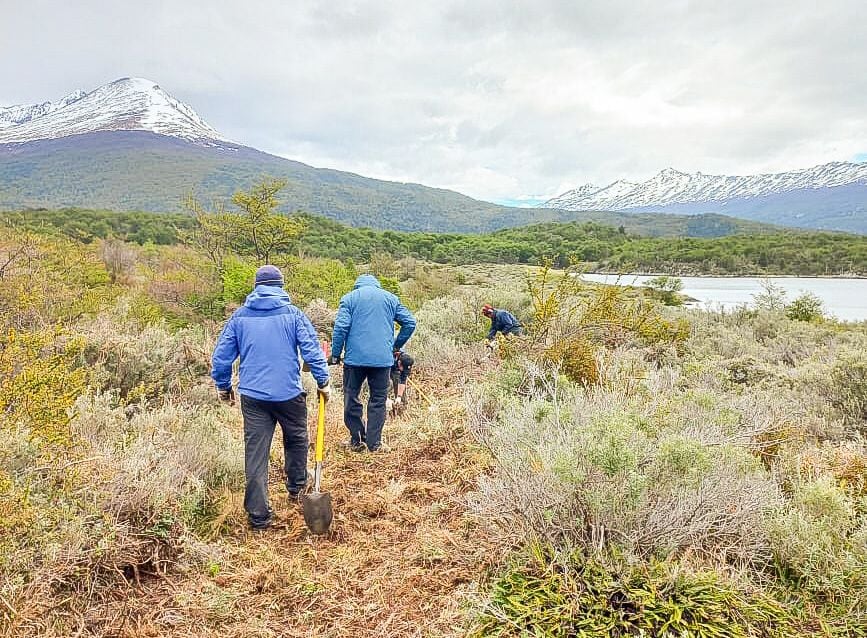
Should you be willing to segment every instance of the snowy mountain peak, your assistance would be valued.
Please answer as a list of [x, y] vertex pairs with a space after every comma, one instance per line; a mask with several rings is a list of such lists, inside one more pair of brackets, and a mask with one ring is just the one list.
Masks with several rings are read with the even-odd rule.
[[99, 131], [142, 130], [208, 145], [227, 140], [211, 127], [188, 105], [172, 97], [154, 82], [143, 78], [121, 78], [89, 92], [76, 91], [55, 102], [0, 108], [0, 143], [16, 143], [44, 139], [53, 139], [74, 135]]
[[670, 168], [664, 169], [645, 182], [635, 183], [620, 180], [590, 193], [576, 188], [544, 203], [543, 207], [577, 211], [588, 210], [663, 210], [666, 206], [689, 204], [719, 205], [725, 202], [779, 194], [802, 189], [811, 190], [851, 185], [867, 186], [867, 163], [832, 162], [810, 168], [791, 171], [783, 173], [742, 176], [709, 175], [700, 172], [689, 174]]

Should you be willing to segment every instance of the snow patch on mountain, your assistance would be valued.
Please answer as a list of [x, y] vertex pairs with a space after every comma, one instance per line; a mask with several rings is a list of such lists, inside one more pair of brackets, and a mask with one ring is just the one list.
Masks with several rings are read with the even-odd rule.
[[867, 186], [867, 163], [834, 162], [823, 165], [782, 173], [741, 176], [708, 175], [700, 172], [690, 174], [667, 168], [645, 182], [635, 183], [619, 180], [607, 186], [593, 190], [586, 185], [569, 191], [544, 203], [541, 207], [576, 211], [591, 210], [624, 210], [636, 208], [707, 202], [722, 202], [734, 199], [743, 199], [759, 197], [802, 189], [813, 190], [855, 184]]
[[188, 105], [172, 97], [152, 81], [141, 78], [122, 78], [89, 92], [77, 91], [56, 102], [0, 108], [0, 143], [18, 143], [46, 139], [52, 139], [99, 131], [144, 130], [207, 145], [216, 145], [227, 140], [211, 127]]

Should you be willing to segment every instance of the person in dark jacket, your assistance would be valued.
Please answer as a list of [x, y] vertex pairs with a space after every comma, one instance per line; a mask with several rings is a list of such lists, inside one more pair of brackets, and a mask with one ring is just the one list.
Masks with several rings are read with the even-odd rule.
[[212, 357], [212, 376], [221, 400], [233, 404], [232, 363], [240, 356], [239, 391], [244, 425], [246, 486], [244, 505], [253, 529], [265, 529], [271, 525], [274, 516], [268, 500], [268, 467], [271, 444], [276, 423], [281, 425], [285, 457], [286, 487], [291, 498], [298, 498], [307, 485], [307, 469], [308, 439], [306, 395], [302, 388], [299, 354], [311, 371], [318, 385], [318, 392], [327, 400], [330, 393], [329, 373], [316, 331], [305, 314], [292, 304], [288, 295], [283, 289], [283, 274], [275, 266], [267, 265], [257, 269], [253, 291], [247, 297], [244, 305], [231, 316], [221, 332]]
[[488, 346], [493, 348], [495, 336], [498, 332], [504, 335], [514, 335], [519, 336], [523, 334], [522, 326], [514, 316], [509, 312], [505, 310], [495, 308], [488, 304], [485, 304], [482, 309], [482, 314], [491, 320], [491, 326], [487, 338]]
[[[344, 421], [350, 433], [349, 447], [356, 451], [362, 451], [365, 447], [371, 451], [379, 451], [382, 447], [381, 436], [386, 414], [386, 404], [390, 379], [390, 371], [394, 363], [395, 353], [405, 344], [415, 330], [416, 322], [410, 311], [403, 306], [395, 295], [382, 289], [380, 282], [373, 275], [362, 275], [356, 280], [353, 290], [341, 298], [333, 331], [330, 364], [338, 364], [345, 349], [343, 382], [344, 390]], [[371, 395], [367, 405], [367, 425], [363, 420], [363, 407], [359, 399], [360, 390], [366, 380]], [[401, 327], [395, 339], [395, 322]]]
[[395, 411], [400, 412], [405, 406], [405, 396], [406, 386], [414, 364], [414, 359], [408, 354], [402, 351], [397, 351], [395, 354], [394, 364], [391, 369], [391, 376], [394, 395], [393, 404]]

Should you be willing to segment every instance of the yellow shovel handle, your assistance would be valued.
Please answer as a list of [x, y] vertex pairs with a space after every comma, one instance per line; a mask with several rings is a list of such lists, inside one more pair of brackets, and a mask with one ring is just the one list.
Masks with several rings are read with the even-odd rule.
[[315, 452], [315, 461], [320, 464], [323, 460], [324, 450], [325, 424], [325, 400], [323, 396], [319, 394], [318, 401], [318, 416]]

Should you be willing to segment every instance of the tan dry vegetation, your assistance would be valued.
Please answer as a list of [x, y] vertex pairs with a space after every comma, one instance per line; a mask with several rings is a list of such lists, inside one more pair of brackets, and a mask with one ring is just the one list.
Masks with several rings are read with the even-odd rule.
[[[204, 558], [191, 565], [167, 555], [155, 563], [151, 552], [129, 557], [138, 567], [78, 609], [78, 618], [62, 618], [64, 612], [43, 607], [19, 608], [5, 635], [66, 635], [73, 626], [84, 636], [300, 636], [452, 636], [465, 634], [466, 620], [459, 591], [469, 591], [490, 560], [485, 538], [466, 515], [465, 496], [486, 459], [464, 434], [462, 382], [441, 389], [433, 377], [415, 379], [427, 397], [437, 397], [432, 406], [416, 393], [415, 403], [405, 414], [386, 423], [386, 437], [393, 450], [387, 454], [354, 454], [338, 445], [346, 437], [339, 396], [328, 407], [327, 463], [323, 488], [332, 493], [336, 518], [328, 537], [309, 536], [297, 504], [288, 502], [282, 487], [282, 450], [277, 437], [272, 458], [272, 501], [278, 519], [273, 529], [264, 533], [248, 531], [240, 492], [228, 494], [211, 530], [211, 545], [200, 549]], [[238, 429], [242, 428], [240, 414], [234, 414]]]

